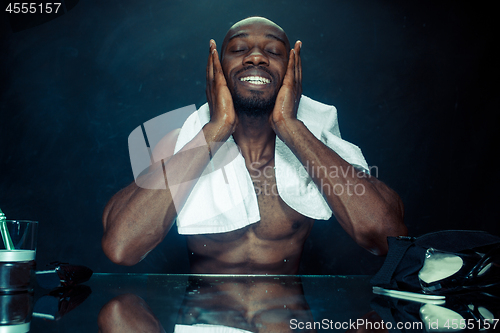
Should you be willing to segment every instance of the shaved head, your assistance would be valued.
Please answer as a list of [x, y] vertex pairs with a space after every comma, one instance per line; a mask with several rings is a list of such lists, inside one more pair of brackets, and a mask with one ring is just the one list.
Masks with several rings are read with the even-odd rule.
[[275, 33], [271, 36], [273, 36], [280, 39], [285, 45], [288, 51], [290, 50], [290, 43], [286, 34], [284, 30], [278, 25], [272, 21], [266, 18], [257, 16], [252, 16], [235, 23], [227, 32], [222, 44], [221, 49], [221, 58], [223, 58], [227, 44], [234, 37], [239, 35], [239, 32], [246, 28], [250, 28], [256, 25], [265, 25], [272, 29]]

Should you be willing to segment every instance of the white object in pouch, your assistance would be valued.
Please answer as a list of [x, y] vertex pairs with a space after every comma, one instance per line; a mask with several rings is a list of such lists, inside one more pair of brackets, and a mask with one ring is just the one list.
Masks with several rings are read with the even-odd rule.
[[463, 262], [462, 258], [456, 255], [445, 253], [436, 253], [435, 252], [427, 255], [424, 261], [424, 264], [418, 275], [420, 280], [428, 284], [433, 282], [438, 281], [453, 275], [457, 272], [462, 268]]

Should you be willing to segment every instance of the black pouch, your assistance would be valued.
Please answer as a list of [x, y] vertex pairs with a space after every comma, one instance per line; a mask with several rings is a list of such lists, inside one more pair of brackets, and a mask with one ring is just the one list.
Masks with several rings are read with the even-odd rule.
[[496, 332], [500, 327], [499, 319], [497, 319], [500, 314], [500, 297], [481, 292], [474, 292], [472, 293], [456, 294], [447, 296], [446, 300], [425, 303], [383, 296], [378, 296], [371, 301], [371, 306], [383, 320], [384, 326], [389, 332], [406, 333], [449, 332], [454, 332], [458, 331], [465, 332]]
[[[370, 282], [374, 286], [386, 289], [438, 295], [443, 295], [478, 290], [482, 290], [500, 287], [500, 237], [481, 231], [447, 230], [426, 234], [417, 238], [411, 237], [388, 237], [389, 250], [385, 261], [382, 267]], [[430, 282], [422, 277], [424, 273], [433, 270], [438, 271], [448, 263], [454, 264], [457, 270], [451, 274]], [[422, 270], [425, 264], [426, 269]]]

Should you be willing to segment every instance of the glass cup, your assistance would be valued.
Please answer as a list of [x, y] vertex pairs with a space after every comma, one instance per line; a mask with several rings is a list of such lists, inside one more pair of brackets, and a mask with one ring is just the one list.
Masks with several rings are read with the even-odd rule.
[[30, 327], [32, 315], [34, 294], [31, 292], [21, 292], [23, 293], [7, 294], [0, 294], [0, 333], [24, 333], [30, 331]]
[[37, 236], [38, 222], [34, 221], [18, 220], [4, 220], [0, 222], [2, 241], [0, 244], [0, 294], [11, 294], [25, 292], [29, 291], [33, 289]]

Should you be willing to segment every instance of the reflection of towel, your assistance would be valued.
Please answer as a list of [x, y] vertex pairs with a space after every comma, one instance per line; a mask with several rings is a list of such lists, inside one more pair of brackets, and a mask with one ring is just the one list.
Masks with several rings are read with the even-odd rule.
[[215, 333], [251, 333], [250, 331], [229, 327], [217, 325], [202, 324], [190, 325], [182, 325], [176, 324], [174, 328], [174, 333], [190, 333], [194, 332]]
[[[203, 234], [229, 232], [246, 226], [260, 220], [256, 194], [242, 154], [237, 153], [232, 161], [220, 168], [199, 178], [184, 206], [178, 215], [177, 222], [179, 234]], [[332, 211], [305, 169], [313, 170], [314, 165], [304, 167], [292, 152], [280, 139], [276, 136], [275, 161], [276, 179], [278, 193], [285, 203], [296, 211], [311, 218], [327, 220], [331, 217]], [[335, 107], [323, 104], [302, 95], [297, 116], [316, 137], [351, 164], [368, 172], [368, 167], [359, 147], [341, 139]], [[197, 134], [210, 119], [208, 103], [188, 118], [181, 129], [175, 148], [176, 153]], [[215, 160], [218, 156], [230, 153], [236, 148], [233, 138], [231, 136], [213, 158]], [[332, 166], [327, 172], [339, 175], [348, 171]]]

